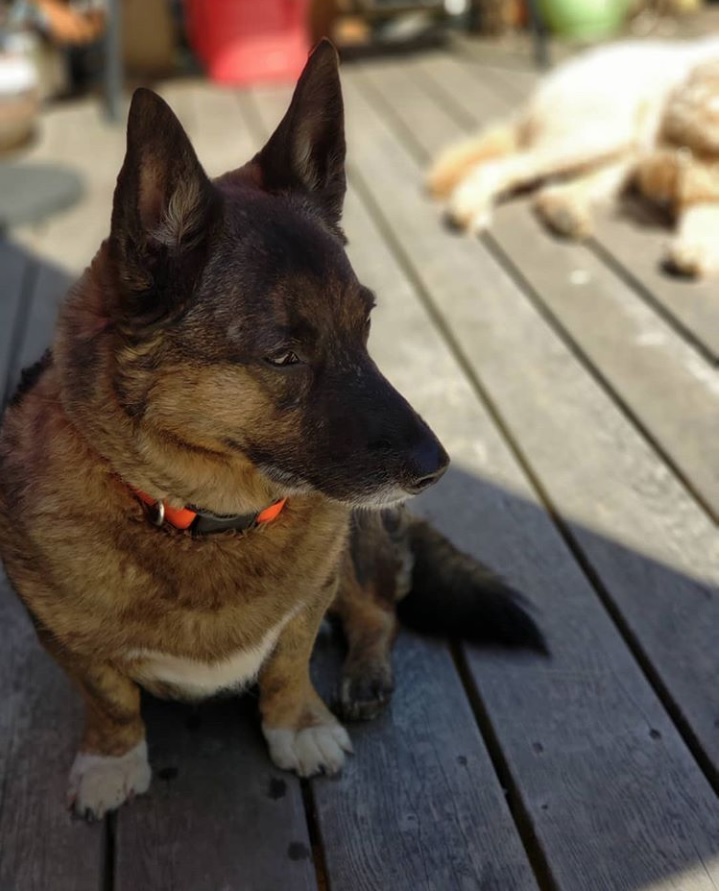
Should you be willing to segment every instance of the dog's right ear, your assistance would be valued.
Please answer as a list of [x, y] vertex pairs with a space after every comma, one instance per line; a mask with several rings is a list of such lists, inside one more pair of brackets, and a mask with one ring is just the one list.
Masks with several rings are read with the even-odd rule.
[[199, 246], [208, 230], [217, 199], [215, 190], [205, 173], [182, 126], [167, 104], [151, 90], [140, 88], [135, 91], [129, 113], [127, 131], [127, 151], [114, 193], [110, 245], [124, 284], [132, 292], [153, 292], [158, 290], [158, 278], [168, 279], [170, 266], [181, 261]]

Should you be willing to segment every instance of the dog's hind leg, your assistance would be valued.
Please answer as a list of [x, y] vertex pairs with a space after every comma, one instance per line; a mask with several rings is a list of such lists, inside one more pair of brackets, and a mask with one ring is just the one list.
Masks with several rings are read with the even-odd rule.
[[591, 130], [586, 134], [556, 141], [492, 162], [477, 165], [454, 191], [448, 205], [448, 216], [455, 225], [473, 232], [483, 231], [489, 227], [495, 203], [507, 194], [553, 177], [568, 176], [595, 168], [618, 159], [629, 147], [602, 130]]
[[498, 125], [493, 125], [475, 136], [450, 146], [440, 154], [428, 172], [426, 179], [427, 188], [432, 195], [438, 198], [445, 198], [453, 189], [469, 172], [476, 164], [516, 152], [519, 148], [519, 129], [516, 123], [506, 123]]
[[349, 553], [342, 569], [340, 588], [331, 611], [340, 619], [347, 645], [347, 654], [344, 666], [337, 709], [345, 721], [368, 720], [377, 717], [387, 705], [393, 693], [394, 685], [391, 661], [391, 652], [398, 626], [392, 588], [388, 598], [376, 583], [377, 579], [364, 583], [357, 576]]
[[632, 162], [629, 160], [612, 163], [567, 182], [550, 184], [541, 189], [534, 200], [534, 208], [543, 221], [556, 233], [565, 237], [579, 239], [587, 237], [592, 233], [592, 211], [595, 207], [614, 203], [626, 185], [632, 171]]

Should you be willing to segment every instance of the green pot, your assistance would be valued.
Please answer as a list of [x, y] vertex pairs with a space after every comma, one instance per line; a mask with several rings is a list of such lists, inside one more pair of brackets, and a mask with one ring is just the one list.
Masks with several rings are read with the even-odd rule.
[[544, 21], [552, 32], [562, 36], [585, 40], [607, 37], [617, 32], [622, 27], [631, 0], [538, 0], [539, 8]]

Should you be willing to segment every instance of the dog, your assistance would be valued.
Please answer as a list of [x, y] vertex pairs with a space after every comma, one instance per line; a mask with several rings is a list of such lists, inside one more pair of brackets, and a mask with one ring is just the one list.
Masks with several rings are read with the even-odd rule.
[[434, 196], [447, 199], [447, 212], [454, 225], [477, 233], [489, 227], [495, 202], [512, 192], [544, 183], [535, 200], [535, 210], [557, 234], [580, 239], [592, 233], [591, 208], [598, 204], [612, 204], [630, 188], [666, 209], [677, 226], [663, 259], [673, 272], [694, 277], [713, 275], [718, 272], [719, 172], [719, 140], [718, 39], [709, 38], [692, 42], [627, 42], [589, 51], [565, 63], [543, 79], [526, 105], [509, 120], [489, 127], [483, 133], [447, 149], [430, 169], [426, 183]]
[[347, 259], [340, 222], [345, 189], [343, 108], [336, 50], [323, 41], [310, 56], [285, 116], [266, 145], [250, 162], [212, 181], [207, 178], [180, 123], [166, 104], [150, 90], [137, 90], [130, 105], [126, 154], [114, 195], [110, 234], [61, 308], [52, 348], [23, 378], [4, 419], [0, 440], [0, 546], [8, 576], [31, 615], [40, 641], [78, 686], [86, 704], [85, 731], [70, 774], [68, 805], [78, 814], [93, 820], [148, 789], [151, 777], [140, 709], [140, 687], [158, 696], [192, 700], [237, 691], [257, 680], [263, 733], [273, 762], [302, 776], [339, 771], [351, 746], [347, 732], [311, 685], [308, 662], [318, 629], [328, 609], [338, 616], [348, 643], [338, 708], [343, 719], [373, 718], [388, 702], [394, 685], [389, 659], [400, 611], [403, 621], [422, 630], [544, 651], [545, 641], [515, 591], [404, 509], [403, 500], [437, 482], [450, 460], [436, 436], [374, 365], [366, 349], [374, 296], [358, 280]]

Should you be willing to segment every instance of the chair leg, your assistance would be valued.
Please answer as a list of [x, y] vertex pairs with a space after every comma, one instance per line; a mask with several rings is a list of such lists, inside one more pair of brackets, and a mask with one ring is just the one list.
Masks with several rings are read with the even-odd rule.
[[539, 8], [538, 0], [526, 0], [526, 4], [530, 29], [531, 29], [534, 56], [537, 66], [542, 69], [548, 68], [550, 64], [548, 42], [546, 29]]
[[106, 29], [104, 36], [104, 89], [107, 117], [114, 122], [120, 122], [122, 115], [123, 74], [121, 52], [121, 19], [120, 0], [108, 0]]

